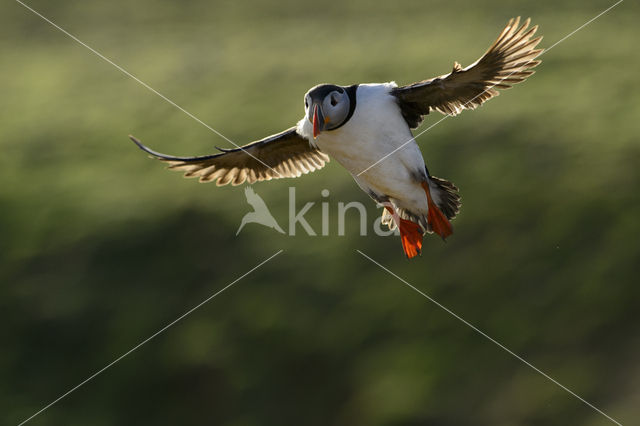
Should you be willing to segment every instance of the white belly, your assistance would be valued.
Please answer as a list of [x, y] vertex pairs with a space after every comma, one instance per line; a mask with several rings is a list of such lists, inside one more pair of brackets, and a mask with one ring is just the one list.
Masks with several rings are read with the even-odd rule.
[[311, 123], [305, 119], [301, 120], [298, 127], [300, 132], [311, 140], [324, 152], [336, 160], [351, 173], [362, 190], [391, 198], [395, 206], [406, 208], [416, 212], [427, 213], [427, 198], [419, 180], [426, 175], [426, 169], [422, 155], [393, 97], [388, 91], [396, 85], [388, 82], [386, 84], [362, 85], [358, 87], [356, 108], [350, 120], [337, 130], [323, 132], [313, 141]]

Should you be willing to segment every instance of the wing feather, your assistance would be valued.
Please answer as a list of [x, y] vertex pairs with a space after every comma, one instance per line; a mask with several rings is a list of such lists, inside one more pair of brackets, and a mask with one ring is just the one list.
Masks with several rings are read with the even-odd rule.
[[252, 183], [260, 181], [282, 178], [295, 178], [322, 168], [329, 161], [329, 157], [318, 149], [310, 145], [309, 141], [296, 132], [297, 128], [293, 127], [285, 131], [235, 149], [220, 149], [221, 153], [209, 155], [192, 157], [179, 157], [162, 154], [154, 151], [144, 145], [134, 137], [130, 136], [133, 142], [141, 149], [153, 157], [169, 164], [169, 169], [183, 171], [185, 177], [198, 177], [200, 182], [207, 182], [216, 181], [216, 185], [221, 186], [229, 184], [239, 185], [245, 182]]
[[434, 110], [447, 115], [457, 115], [465, 109], [475, 109], [489, 99], [499, 95], [498, 89], [508, 89], [514, 84], [520, 83], [534, 73], [532, 69], [541, 62], [536, 59], [544, 50], [535, 48], [543, 37], [532, 38], [539, 26], [529, 27], [530, 19], [526, 19], [520, 27], [520, 17], [509, 20], [507, 25], [485, 53], [473, 64], [465, 68], [455, 62], [451, 73], [434, 78], [395, 88], [391, 91], [400, 106], [403, 116], [411, 128], [415, 128], [421, 123], [423, 116]]

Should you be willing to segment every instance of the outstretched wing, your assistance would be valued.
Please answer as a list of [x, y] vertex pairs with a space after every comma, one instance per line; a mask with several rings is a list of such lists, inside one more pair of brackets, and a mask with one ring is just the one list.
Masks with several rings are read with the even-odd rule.
[[530, 70], [541, 62], [534, 59], [542, 53], [543, 49], [535, 49], [542, 37], [531, 38], [537, 30], [537, 25], [529, 29], [530, 19], [526, 20], [519, 28], [520, 17], [511, 20], [485, 54], [473, 64], [465, 68], [455, 62], [451, 73], [405, 86], [394, 88], [392, 92], [401, 108], [402, 113], [410, 128], [415, 128], [421, 123], [423, 116], [434, 110], [450, 115], [457, 115], [464, 109], [474, 109], [492, 97], [499, 95], [498, 89], [506, 89], [517, 83], [522, 82], [535, 71]]
[[309, 141], [296, 132], [297, 128], [293, 127], [285, 131], [235, 149], [221, 149], [221, 153], [203, 156], [189, 157], [178, 157], [162, 154], [154, 151], [144, 145], [131, 135], [130, 139], [140, 148], [154, 157], [169, 164], [170, 169], [185, 171], [185, 177], [199, 177], [200, 182], [209, 182], [215, 180], [217, 185], [221, 186], [229, 184], [238, 185], [246, 181], [250, 183], [266, 180], [298, 177], [304, 174], [320, 169], [329, 161], [329, 157], [318, 149], [311, 146]]

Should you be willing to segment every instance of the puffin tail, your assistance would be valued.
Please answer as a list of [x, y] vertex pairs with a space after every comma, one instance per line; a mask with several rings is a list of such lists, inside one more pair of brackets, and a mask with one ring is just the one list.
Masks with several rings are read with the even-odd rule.
[[429, 176], [429, 186], [432, 198], [437, 205], [444, 214], [446, 218], [450, 220], [456, 217], [459, 212], [461, 205], [461, 198], [458, 192], [458, 188], [451, 182], [447, 180], [433, 176]]
[[427, 231], [436, 233], [444, 240], [453, 233], [453, 228], [449, 220], [455, 217], [459, 210], [460, 204], [460, 198], [457, 192], [457, 187], [450, 182], [436, 177], [429, 177], [428, 181], [422, 183], [422, 186], [425, 191], [428, 202], [428, 207], [427, 220], [428, 224]]

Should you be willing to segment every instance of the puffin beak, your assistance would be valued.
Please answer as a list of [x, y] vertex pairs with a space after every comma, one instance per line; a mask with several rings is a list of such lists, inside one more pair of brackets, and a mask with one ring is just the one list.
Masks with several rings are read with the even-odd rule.
[[323, 113], [322, 106], [314, 102], [312, 105], [312, 109], [309, 110], [309, 120], [313, 125], [313, 136], [315, 140], [319, 134], [324, 131], [327, 124], [328, 124], [329, 120], [325, 118]]
[[315, 140], [320, 132], [319, 125], [318, 108], [318, 104], [314, 105], [313, 118], [313, 136]]

